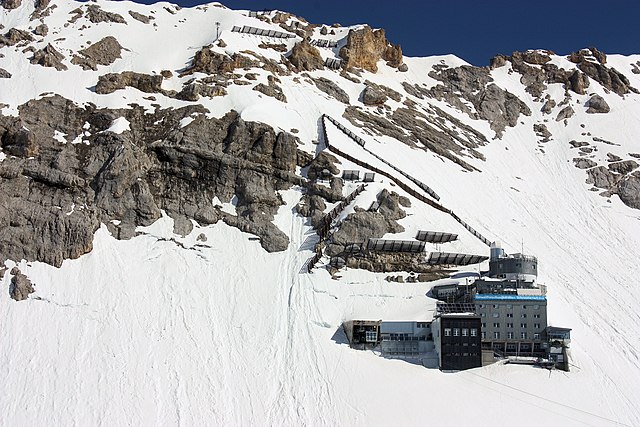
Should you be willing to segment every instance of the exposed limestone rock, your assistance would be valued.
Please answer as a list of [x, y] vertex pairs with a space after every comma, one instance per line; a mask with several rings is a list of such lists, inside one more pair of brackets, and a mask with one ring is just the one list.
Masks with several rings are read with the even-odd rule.
[[7, 71], [1, 68], [0, 69], [0, 78], [11, 78], [12, 74]]
[[33, 285], [27, 276], [21, 273], [17, 267], [14, 267], [9, 274], [13, 275], [11, 281], [9, 293], [11, 298], [16, 301], [21, 301], [27, 299], [31, 293], [35, 291]]
[[272, 49], [278, 52], [287, 52], [288, 50], [287, 46], [283, 43], [271, 43], [263, 41], [258, 46], [259, 48], [264, 49]]
[[377, 73], [377, 62], [381, 59], [386, 60], [388, 66], [396, 68], [402, 63], [402, 51], [400, 46], [390, 44], [386, 38], [384, 29], [372, 30], [368, 25], [363, 28], [358, 30], [350, 30], [347, 39], [346, 45], [342, 47], [339, 53], [340, 57], [344, 59], [346, 68], [361, 68], [374, 73]]
[[40, 24], [33, 30], [34, 34], [41, 36], [46, 36], [48, 33], [48, 26], [45, 24]]
[[542, 65], [552, 60], [549, 55], [553, 55], [554, 53], [550, 51], [530, 50], [523, 52], [513, 52], [512, 59], [521, 60], [527, 63], [537, 65]]
[[224, 87], [216, 85], [215, 86], [211, 86], [195, 82], [185, 85], [181, 91], [175, 95], [176, 99], [195, 102], [202, 96], [210, 97], [223, 96], [227, 94], [227, 92]]
[[[638, 93], [638, 91], [630, 85], [628, 78], [613, 68], [609, 68], [604, 65], [606, 62], [606, 55], [594, 48], [589, 48], [577, 52], [573, 52], [568, 58], [572, 62], [576, 63], [579, 69], [591, 78], [598, 82], [603, 86], [621, 96], [627, 93], [632, 92]], [[592, 61], [590, 57], [594, 57], [597, 61]]]
[[109, 12], [102, 10], [97, 4], [92, 4], [87, 7], [86, 16], [92, 23], [109, 22], [126, 24], [125, 19], [120, 15], [116, 13]]
[[550, 141], [550, 137], [552, 136], [551, 132], [548, 130], [545, 124], [533, 124], [533, 129], [537, 136], [543, 138], [540, 142], [546, 142]]
[[588, 178], [586, 182], [595, 186], [602, 189], [610, 189], [614, 188], [617, 183], [618, 179], [621, 175], [610, 172], [605, 166], [599, 166], [587, 170]]
[[218, 45], [216, 46], [223, 48], [227, 47], [226, 41], [225, 43], [223, 39], [219, 39], [216, 44]]
[[207, 47], [204, 47], [196, 53], [190, 67], [180, 74], [179, 77], [190, 75], [196, 72], [200, 72], [208, 74], [220, 74], [231, 73], [237, 68], [249, 68], [259, 66], [258, 62], [252, 60], [246, 56], [235, 53], [231, 56], [214, 52]]
[[[470, 116], [475, 119], [483, 119], [489, 122], [492, 130], [496, 133], [496, 137], [500, 138], [506, 126], [516, 126], [520, 114], [531, 115], [531, 111], [526, 104], [513, 94], [500, 88], [493, 82], [488, 69], [470, 66], [462, 66], [460, 67], [443, 69], [438, 72], [430, 72], [429, 76], [441, 81], [441, 85], [436, 85], [427, 92], [430, 96], [440, 100], [445, 100]], [[473, 104], [476, 110], [475, 114], [468, 109], [460, 100], [460, 96]]]
[[403, 96], [398, 92], [386, 86], [377, 84], [370, 81], [366, 79], [365, 83], [367, 86], [383, 94], [387, 97], [397, 102], [401, 102]]
[[143, 92], [150, 93], [157, 93], [162, 92], [161, 85], [164, 78], [160, 75], [150, 75], [128, 71], [120, 73], [111, 73], [100, 76], [95, 89], [96, 93], [101, 94], [108, 94], [120, 89], [123, 89], [128, 86], [133, 87]]
[[398, 66], [398, 71], [403, 72], [407, 72], [408, 70], [409, 69], [407, 64], [405, 63], [403, 63]]
[[586, 112], [592, 114], [603, 113], [607, 113], [610, 111], [610, 107], [606, 102], [601, 96], [596, 94], [589, 99], [587, 103], [588, 108]]
[[589, 146], [589, 143], [584, 141], [577, 141], [573, 140], [569, 142], [572, 146], [573, 148], [577, 148], [582, 147]]
[[34, 40], [33, 36], [26, 31], [20, 30], [12, 27], [9, 31], [2, 36], [0, 36], [0, 47], [9, 46], [13, 46], [22, 42], [25, 44]]
[[66, 58], [62, 54], [57, 51], [51, 44], [47, 44], [43, 49], [35, 51], [33, 56], [30, 60], [31, 64], [35, 64], [40, 65], [46, 67], [52, 67], [59, 71], [67, 70], [67, 66], [61, 62]]
[[586, 90], [589, 86], [589, 82], [587, 76], [583, 74], [576, 70], [576, 71], [571, 74], [569, 78], [569, 86], [575, 93], [580, 94], [585, 94]]
[[280, 81], [273, 76], [269, 75], [268, 78], [268, 85], [264, 85], [263, 82], [257, 85], [252, 89], [272, 97], [282, 102], [287, 102], [286, 96], [284, 94], [281, 88], [275, 83]]
[[303, 40], [302, 42], [296, 43], [292, 50], [291, 54], [288, 59], [295, 68], [299, 71], [311, 71], [324, 68], [324, 62], [317, 48], [311, 45], [307, 40]]
[[108, 36], [84, 49], [77, 52], [81, 56], [75, 55], [71, 61], [74, 64], [79, 65], [85, 70], [90, 69], [96, 71], [97, 69], [97, 65], [110, 65], [117, 59], [121, 58], [122, 47], [116, 39], [112, 36]]
[[4, 8], [9, 10], [18, 8], [21, 4], [21, 0], [2, 0], [0, 4], [4, 7]]
[[556, 103], [554, 99], [548, 98], [541, 109], [542, 112], [546, 114], [550, 114], [553, 109], [554, 107], [555, 109]]
[[608, 167], [611, 171], [625, 175], [629, 173], [638, 168], [638, 163], [632, 160], [627, 160], [623, 161], [616, 162], [608, 164]]
[[314, 181], [319, 178], [324, 179], [330, 178], [339, 173], [339, 170], [335, 164], [340, 163], [336, 157], [326, 151], [322, 151], [318, 156], [316, 156], [308, 166], [307, 175], [308, 179]]
[[381, 91], [371, 86], [366, 86], [361, 95], [362, 101], [365, 105], [382, 105], [387, 100], [387, 96]]
[[616, 155], [611, 153], [607, 153], [607, 161], [610, 162], [618, 162], [622, 160], [622, 158]]
[[556, 121], [561, 121], [567, 119], [571, 117], [575, 114], [575, 112], [571, 106], [567, 104], [563, 109], [559, 111], [558, 115], [556, 117]]
[[331, 96], [339, 101], [349, 105], [350, 100], [348, 94], [335, 83], [331, 80], [327, 79], [323, 77], [315, 78], [314, 77], [313, 81], [318, 89], [322, 91]]
[[[31, 101], [19, 107], [19, 117], [0, 116], [0, 141], [3, 152], [12, 155], [0, 163], [0, 264], [7, 259], [39, 260], [59, 266], [64, 259], [77, 257], [91, 250], [94, 231], [105, 222], [116, 238], [131, 238], [138, 225], [148, 225], [160, 217], [161, 208], [177, 222], [179, 231], [185, 231], [190, 218], [205, 226], [221, 219], [248, 232], [256, 233], [267, 250], [284, 250], [288, 244], [287, 236], [270, 221], [283, 203], [277, 192], [293, 185], [304, 185], [304, 180], [294, 173], [309, 157], [299, 154], [297, 138], [285, 132], [277, 133], [268, 125], [244, 121], [234, 111], [219, 119], [208, 119], [202, 106], [158, 110], [151, 114], [142, 107], [123, 110], [99, 110], [91, 105], [81, 108], [58, 95]], [[73, 139], [87, 130], [91, 135], [86, 137], [88, 144], [62, 144], [53, 138], [54, 129]], [[224, 213], [210, 204], [213, 197], [227, 203], [235, 195], [237, 217]], [[116, 117], [126, 117], [132, 130], [119, 135], [106, 131]], [[180, 121], [186, 117], [196, 117], [188, 126], [180, 127]], [[110, 220], [121, 221], [116, 227]]]
[[640, 177], [631, 175], [627, 177], [619, 183], [617, 193], [622, 201], [628, 206], [636, 209], [640, 209]]
[[151, 20], [156, 19], [152, 16], [147, 16], [134, 11], [128, 11], [129, 15], [133, 18], [145, 24], [148, 24]]
[[573, 161], [576, 167], [580, 169], [588, 169], [597, 166], [597, 163], [589, 159], [581, 158], [574, 158]]

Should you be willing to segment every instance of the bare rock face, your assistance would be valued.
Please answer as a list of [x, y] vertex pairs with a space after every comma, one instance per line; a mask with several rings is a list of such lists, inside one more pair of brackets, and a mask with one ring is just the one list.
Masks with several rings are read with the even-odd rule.
[[150, 93], [157, 93], [162, 92], [161, 85], [164, 78], [160, 75], [150, 75], [128, 71], [120, 73], [110, 73], [99, 77], [99, 80], [95, 89], [97, 94], [108, 94], [120, 89], [123, 89], [128, 86], [133, 87], [143, 92]]
[[134, 11], [128, 11], [129, 15], [133, 18], [143, 23], [148, 24], [151, 20], [156, 19], [152, 16], [147, 16]]
[[[598, 82], [604, 87], [612, 91], [621, 96], [630, 92], [639, 93], [636, 89], [632, 87], [627, 77], [613, 68], [606, 67], [606, 55], [595, 48], [591, 48], [572, 53], [568, 58], [572, 62], [576, 63], [580, 70], [594, 80]], [[594, 62], [592, 57], [596, 59]]]
[[67, 70], [67, 66], [61, 62], [66, 58], [62, 54], [55, 49], [51, 44], [47, 44], [45, 48], [35, 51], [33, 56], [30, 60], [31, 64], [37, 64], [46, 67], [52, 67], [59, 71]]
[[331, 80], [327, 79], [323, 77], [313, 79], [313, 80], [317, 88], [341, 102], [348, 104], [350, 102], [348, 94], [335, 83]]
[[580, 157], [581, 158], [574, 158], [573, 161], [576, 167], [580, 169], [588, 169], [597, 166], [597, 163], [589, 159], [584, 158]]
[[2, 7], [9, 10], [18, 8], [21, 4], [21, 0], [2, 0], [1, 3]]
[[[442, 69], [437, 72], [431, 71], [428, 76], [443, 82], [424, 92], [430, 96], [440, 100], [444, 99], [452, 105], [467, 113], [471, 118], [487, 120], [490, 124], [491, 128], [499, 139], [507, 126], [515, 127], [521, 114], [531, 116], [531, 111], [527, 105], [516, 96], [492, 83], [493, 79], [487, 68], [468, 66]], [[460, 97], [472, 103], [476, 110], [475, 114], [461, 101]]]
[[98, 5], [92, 4], [87, 7], [86, 16], [92, 23], [109, 22], [126, 24], [125, 19], [120, 15], [116, 13], [109, 12], [102, 10]]
[[21, 301], [27, 299], [31, 293], [35, 291], [31, 282], [26, 275], [22, 274], [18, 268], [14, 267], [9, 274], [13, 275], [11, 281], [9, 293], [10, 293], [10, 297], [16, 301]]
[[11, 78], [12, 74], [7, 71], [1, 68], [0, 69], [0, 78]]
[[567, 119], [571, 117], [575, 114], [575, 112], [571, 106], [567, 104], [563, 109], [559, 111], [558, 115], [556, 117], [556, 121], [561, 121]]
[[[234, 111], [218, 119], [208, 119], [202, 106], [190, 106], [176, 110], [169, 108], [150, 113], [142, 107], [120, 110], [98, 109], [92, 105], [81, 107], [59, 96], [51, 96], [29, 102], [19, 107], [19, 117], [0, 115], [0, 142], [2, 150], [11, 156], [0, 162], [0, 264], [7, 259], [37, 260], [59, 266], [64, 259], [75, 258], [91, 250], [94, 232], [104, 222], [117, 239], [133, 238], [137, 225], [148, 225], [160, 217], [162, 209], [176, 221], [182, 233], [190, 231], [190, 218], [205, 226], [220, 220], [258, 236], [263, 247], [270, 251], [284, 250], [288, 245], [288, 237], [270, 221], [283, 203], [278, 192], [306, 182], [294, 172], [306, 157], [299, 154], [297, 138], [285, 132], [276, 133], [271, 127], [261, 123], [243, 121]], [[210, 203], [214, 196], [227, 203], [235, 195], [237, 216], [220, 211]], [[54, 130], [64, 133], [70, 141], [87, 131], [91, 134], [83, 144], [62, 144], [53, 138]], [[125, 117], [130, 123], [131, 131], [115, 134], [106, 131], [117, 117]], [[195, 117], [185, 128], [179, 124], [184, 117]], [[111, 220], [121, 221], [115, 226]]]
[[317, 48], [311, 45], [307, 40], [303, 40], [302, 42], [296, 43], [292, 50], [289, 60], [294, 67], [299, 71], [311, 71], [324, 68], [324, 62]]
[[640, 209], [640, 177], [632, 175], [621, 181], [618, 187], [618, 194], [620, 198], [626, 205], [636, 209]]
[[362, 96], [362, 102], [366, 105], [374, 106], [381, 105], [387, 100], [387, 96], [381, 91], [371, 86], [366, 86], [362, 93], [361, 98]]
[[223, 96], [227, 94], [227, 92], [224, 87], [218, 86], [212, 86], [206, 85], [199, 83], [195, 82], [184, 86], [182, 90], [175, 95], [176, 99], [195, 102], [202, 96], [210, 97]]
[[620, 161], [608, 164], [608, 167], [611, 171], [625, 175], [629, 173], [638, 168], [638, 163], [633, 160], [623, 160], [625, 161]]
[[34, 34], [44, 37], [45, 36], [48, 34], [48, 26], [45, 24], [40, 24], [33, 30]]
[[554, 99], [548, 98], [541, 109], [542, 112], [546, 114], [550, 114], [554, 107], [555, 108], [556, 107], [556, 103]]
[[601, 96], [596, 94], [589, 99], [587, 103], [588, 108], [586, 112], [590, 114], [607, 113], [610, 111], [610, 107], [606, 102]]
[[357, 30], [350, 30], [347, 39], [347, 43], [339, 52], [340, 57], [344, 59], [346, 68], [361, 68], [374, 73], [377, 73], [377, 62], [381, 59], [385, 60], [390, 67], [396, 68], [402, 64], [402, 51], [400, 46], [390, 44], [383, 29], [373, 30], [366, 25], [364, 28]]
[[587, 170], [588, 180], [587, 178], [587, 183], [599, 188], [604, 189], [610, 189], [614, 188], [617, 182], [619, 175], [614, 173], [609, 170], [604, 166], [599, 166]]
[[179, 75], [181, 77], [192, 74], [196, 72], [200, 72], [208, 74], [222, 74], [229, 73], [238, 68], [249, 68], [259, 66], [259, 63], [243, 55], [237, 54], [230, 56], [214, 52], [207, 47], [204, 47], [196, 53], [192, 62], [191, 66]]
[[116, 39], [112, 36], [107, 36], [101, 40], [82, 50], [78, 51], [79, 56], [75, 55], [71, 61], [74, 64], [79, 65], [85, 70], [97, 70], [97, 65], [110, 65], [117, 59], [121, 58], [122, 47]]
[[533, 129], [537, 136], [541, 137], [542, 139], [543, 137], [542, 142], [549, 142], [552, 135], [550, 131], [547, 128], [545, 124], [533, 124]]
[[257, 85], [252, 89], [272, 97], [282, 102], [287, 102], [286, 96], [284, 94], [280, 86], [277, 85], [278, 79], [274, 76], [269, 75], [268, 78], [268, 85], [261, 83]]
[[26, 31], [20, 30], [12, 27], [9, 31], [0, 37], [0, 47], [7, 46], [13, 46], [18, 44], [22, 42], [26, 43], [30, 42], [34, 40], [33, 36]]

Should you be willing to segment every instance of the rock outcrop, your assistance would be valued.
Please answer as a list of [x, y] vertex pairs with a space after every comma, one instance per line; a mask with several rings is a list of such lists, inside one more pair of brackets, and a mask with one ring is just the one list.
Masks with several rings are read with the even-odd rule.
[[323, 77], [315, 78], [314, 77], [313, 81], [318, 89], [341, 102], [347, 104], [351, 103], [348, 94], [342, 89], [333, 81]]
[[65, 58], [62, 54], [55, 49], [51, 44], [47, 44], [43, 49], [38, 50], [34, 52], [33, 56], [30, 60], [30, 63], [40, 65], [44, 67], [50, 67], [54, 68], [59, 71], [67, 70], [67, 66], [62, 62]]
[[346, 45], [340, 49], [339, 55], [344, 61], [345, 68], [360, 68], [375, 73], [379, 70], [377, 64], [380, 59], [387, 61], [387, 65], [394, 68], [399, 67], [402, 63], [402, 50], [400, 46], [391, 44], [386, 38], [384, 29], [372, 30], [368, 25], [361, 29], [349, 31]]
[[96, 93], [101, 94], [108, 94], [126, 87], [132, 87], [147, 93], [162, 93], [161, 85], [164, 78], [160, 75], [151, 75], [128, 71], [119, 73], [111, 73], [100, 76], [95, 89]]
[[361, 95], [362, 101], [365, 105], [375, 106], [384, 104], [388, 97], [381, 91], [374, 87], [370, 86], [366, 86]]
[[11, 78], [12, 75], [7, 70], [0, 68], [0, 78]]
[[[97, 109], [91, 105], [80, 107], [59, 96], [49, 96], [20, 106], [18, 117], [0, 116], [0, 142], [2, 150], [11, 156], [0, 162], [0, 252], [0, 263], [7, 259], [37, 260], [59, 266], [64, 259], [75, 258], [91, 250], [94, 233], [102, 222], [107, 224], [114, 236], [121, 239], [133, 237], [137, 226], [150, 224], [160, 217], [162, 209], [175, 220], [176, 231], [185, 234], [191, 230], [190, 218], [201, 224], [211, 224], [220, 220], [258, 236], [263, 247], [270, 252], [284, 250], [288, 244], [288, 237], [271, 222], [282, 202], [278, 192], [294, 185], [305, 185], [304, 180], [295, 173], [297, 167], [307, 163], [308, 156], [299, 154], [297, 137], [283, 132], [277, 133], [268, 125], [244, 121], [233, 111], [218, 119], [207, 119], [203, 107], [196, 106], [147, 112], [141, 107], [123, 110]], [[210, 202], [215, 196], [226, 203], [236, 196], [236, 216], [215, 208]], [[125, 117], [130, 123], [130, 130], [118, 135], [106, 131], [117, 117]], [[55, 130], [67, 135], [69, 141], [81, 135], [86, 144], [62, 144], [53, 137]], [[188, 125], [181, 128], [180, 121], [186, 117], [196, 118]]]
[[85, 49], [78, 51], [78, 55], [74, 55], [71, 61], [74, 64], [79, 65], [85, 70], [97, 70], [97, 65], [110, 65], [117, 59], [121, 58], [122, 47], [114, 36], [108, 36], [104, 38]]
[[95, 4], [90, 4], [92, 5], [87, 6], [86, 13], [86, 17], [93, 23], [108, 22], [126, 24], [126, 20], [120, 15], [116, 13], [110, 12], [105, 11]]
[[10, 10], [18, 8], [21, 5], [22, 1], [20, 0], [1, 0], [0, 5], [4, 8]]
[[311, 45], [306, 39], [300, 42], [295, 44], [288, 59], [297, 71], [311, 71], [324, 68], [324, 62], [317, 48]]
[[28, 298], [31, 293], [35, 292], [33, 285], [27, 276], [21, 273], [17, 267], [14, 267], [9, 274], [13, 275], [11, 280], [9, 292], [11, 298], [16, 301], [22, 301]]
[[274, 98], [282, 102], [287, 102], [286, 97], [280, 86], [279, 87], [277, 83], [280, 81], [274, 76], [270, 75], [268, 77], [268, 84], [266, 85], [262, 83], [259, 84], [254, 87], [253, 90], [260, 92], [266, 95]]
[[150, 16], [144, 15], [134, 11], [128, 11], [129, 15], [133, 18], [145, 24], [149, 24], [151, 20], [156, 19], [152, 16]]
[[0, 47], [8, 46], [12, 46], [20, 44], [25, 44], [34, 40], [33, 36], [29, 32], [21, 30], [15, 28], [11, 28], [4, 35], [0, 36]]
[[572, 62], [576, 63], [578, 68], [585, 74], [594, 80], [598, 82], [604, 87], [612, 91], [621, 96], [630, 92], [639, 93], [636, 89], [632, 87], [627, 77], [613, 68], [606, 67], [606, 55], [595, 48], [590, 48], [580, 50], [569, 55], [568, 59]]
[[588, 108], [586, 112], [590, 114], [607, 113], [610, 111], [610, 108], [606, 101], [598, 94], [594, 95], [588, 100], [587, 105]]

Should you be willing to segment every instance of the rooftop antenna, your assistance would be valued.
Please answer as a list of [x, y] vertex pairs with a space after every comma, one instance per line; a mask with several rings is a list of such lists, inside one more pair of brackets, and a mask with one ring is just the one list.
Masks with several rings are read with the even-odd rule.
[[215, 22], [217, 33], [216, 40], [219, 39], [220, 29], [220, 22]]

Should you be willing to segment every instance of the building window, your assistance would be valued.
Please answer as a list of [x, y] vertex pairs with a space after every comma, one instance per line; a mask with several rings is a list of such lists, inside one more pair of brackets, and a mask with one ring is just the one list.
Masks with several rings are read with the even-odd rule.
[[526, 329], [527, 328], [527, 324], [525, 323], [521, 323], [520, 327], [523, 329]]
[[481, 325], [482, 328], [486, 328], [486, 322], [483, 322]]
[[534, 314], [533, 316], [534, 318], [539, 319], [540, 318], [540, 314]]
[[507, 338], [509, 339], [513, 339], [514, 337], [514, 333], [512, 332], [508, 332], [507, 334]]
[[500, 323], [493, 323], [493, 327], [496, 328], [500, 328]]
[[472, 337], [477, 337], [477, 329], [475, 328], [474, 328], [470, 329], [471, 338]]
[[513, 328], [513, 323], [507, 323], [506, 326], [508, 328]]
[[366, 330], [365, 335], [366, 342], [376, 342], [377, 340], [377, 332], [375, 331], [367, 331]]
[[486, 312], [485, 314], [484, 312], [479, 315], [482, 317], [486, 317]]
[[522, 313], [521, 316], [521, 318], [526, 318], [527, 317], [526, 313]]
[[451, 336], [451, 328], [445, 328], [444, 331], [444, 336]]
[[479, 304], [478, 306], [479, 308], [483, 308], [486, 306], [483, 304]]
[[533, 305], [533, 309], [536, 310], [537, 310], [541, 307], [538, 305]]
[[521, 332], [521, 339], [527, 339], [527, 332]]
[[481, 333], [481, 339], [486, 339], [486, 333], [487, 332], [483, 331]]
[[526, 309], [528, 307], [526, 305], [522, 305], [522, 309]]
[[458, 328], [454, 328], [453, 331], [453, 336], [456, 337], [460, 336], [460, 329]]
[[506, 307], [508, 309], [512, 309], [512, 304], [507, 304]]
[[467, 328], [463, 328], [462, 331], [462, 335], [463, 337], [467, 337], [469, 333], [469, 329]]
[[424, 322], [417, 322], [417, 328], [426, 328], [429, 326], [427, 326], [428, 324]]
[[500, 339], [500, 332], [494, 332], [494, 339]]
[[513, 313], [507, 313], [506, 316], [508, 318], [513, 318]]
[[493, 304], [493, 309], [497, 309], [498, 308], [498, 304]]
[[492, 316], [494, 318], [499, 318], [500, 316], [500, 314], [498, 313], [493, 313]]
[[540, 323], [534, 323], [534, 329], [538, 329], [539, 330], [541, 326]]
[[538, 333], [534, 333], [534, 337], [533, 335], [534, 340], [540, 340], [540, 334]]

